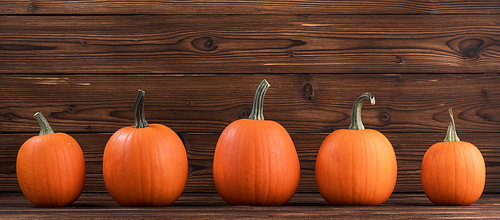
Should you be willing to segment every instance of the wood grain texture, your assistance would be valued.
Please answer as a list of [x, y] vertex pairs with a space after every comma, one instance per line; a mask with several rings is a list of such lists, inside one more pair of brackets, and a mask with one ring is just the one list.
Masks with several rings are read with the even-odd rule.
[[[445, 131], [438, 133], [389, 133], [385, 134], [394, 146], [398, 162], [398, 177], [395, 192], [423, 192], [420, 180], [420, 171], [421, 161], [426, 150], [433, 144], [442, 141], [445, 136]], [[216, 192], [213, 182], [212, 171], [213, 155], [219, 134], [206, 134], [189, 133], [180, 134], [185, 144], [189, 162], [189, 174], [185, 192]], [[83, 149], [86, 161], [87, 178], [84, 192], [107, 192], [102, 177], [102, 155], [104, 151], [104, 146], [112, 133], [97, 133], [95, 134], [71, 134], [79, 143]], [[301, 178], [297, 192], [317, 192], [314, 173], [316, 156], [321, 144], [328, 134], [291, 133], [291, 135], [297, 150], [301, 164]], [[478, 134], [474, 133], [459, 133], [460, 138], [476, 145], [484, 156], [487, 168], [487, 179], [484, 193], [496, 193], [500, 191], [500, 154], [500, 135], [493, 133]], [[37, 134], [1, 134], [0, 139], [0, 191], [10, 192], [20, 192], [15, 173], [15, 159], [19, 148], [26, 139]]]
[[161, 0], [144, 0], [140, 1], [128, 0], [102, 0], [98, 1], [90, 0], [67, 0], [63, 1], [53, 0], [5, 0], [0, 2], [0, 14], [126, 14], [462, 14], [481, 13], [498, 14], [500, 10], [500, 2], [496, 0], [484, 0], [472, 1], [458, 0], [450, 1], [438, 0], [434, 1], [424, 0], [413, 1], [409, 0], [403, 0], [399, 1], [391, 0], [378, 1], [374, 0], [353, 1], [335, 0], [278, 0], [272, 1], [250, 0], [201, 0], [183, 1]]
[[168, 219], [272, 219], [496, 219], [500, 217], [500, 212], [498, 208], [500, 201], [499, 197], [493, 194], [483, 196], [475, 203], [469, 206], [436, 206], [431, 203], [424, 194], [394, 194], [383, 204], [379, 206], [330, 206], [316, 193], [297, 194], [283, 206], [231, 206], [225, 203], [216, 193], [190, 194], [183, 194], [173, 205], [165, 207], [121, 207], [106, 193], [84, 193], [72, 206], [60, 208], [41, 208], [35, 207], [21, 194], [8, 193], [0, 196], [0, 218], [17, 219], [68, 219], [72, 218], [85, 219]]
[[213, 73], [498, 73], [500, 69], [500, 20], [499, 15], [453, 15], [218, 15], [156, 15], [118, 16], [0, 16], [0, 73]]
[[347, 128], [350, 122], [350, 112], [355, 99], [364, 92], [371, 92], [376, 98], [376, 104], [372, 106], [366, 105], [363, 109], [363, 121], [366, 127], [376, 129], [382, 132], [444, 132], [449, 124], [448, 108], [454, 109], [458, 132], [500, 132], [500, 98], [500, 75], [370, 75], [52, 75], [48, 76], [30, 75], [0, 75], [0, 94], [2, 98], [0, 105], [0, 132], [38, 132], [39, 126], [32, 116], [35, 112], [40, 111], [46, 116], [55, 131], [66, 132], [114, 132], [120, 128], [133, 125], [133, 106], [138, 88], [146, 91], [145, 111], [148, 122], [164, 124], [181, 133], [220, 133], [230, 123], [240, 118], [247, 117], [251, 110], [255, 90], [262, 79], [266, 78], [271, 85], [264, 101], [264, 118], [279, 122], [291, 133], [327, 133], [340, 128]]

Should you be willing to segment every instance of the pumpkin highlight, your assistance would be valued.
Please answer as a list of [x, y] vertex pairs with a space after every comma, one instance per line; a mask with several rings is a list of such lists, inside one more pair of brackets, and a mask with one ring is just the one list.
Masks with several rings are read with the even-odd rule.
[[256, 91], [252, 110], [249, 119], [241, 119], [233, 122], [225, 128], [218, 140], [215, 151], [213, 165], [213, 176], [217, 192], [227, 203], [235, 205], [280, 205], [286, 203], [294, 194], [298, 186], [300, 177], [300, 166], [298, 156], [292, 140], [285, 128], [275, 121], [264, 120], [263, 113], [263, 99], [269, 85], [264, 79]]
[[171, 129], [163, 125], [157, 124], [148, 124], [145, 119], [143, 107], [144, 103], [144, 92], [140, 89], [134, 109], [135, 113], [135, 122], [134, 126], [121, 128], [112, 135], [106, 145], [103, 157], [103, 175], [105, 184], [108, 191], [114, 200], [123, 206], [162, 206], [169, 205], [176, 201], [183, 191], [187, 181], [188, 171], [188, 164], [187, 155], [183, 143], [175, 132]]
[[421, 172], [421, 180], [424, 191], [428, 198], [436, 205], [469, 205], [478, 200], [482, 193], [485, 185], [486, 172], [484, 159], [481, 153], [477, 147], [470, 143], [462, 141], [458, 138], [455, 127], [452, 110], [449, 108], [449, 114], [451, 119], [445, 140], [431, 146], [426, 152], [423, 158]]
[[361, 109], [363, 101], [367, 99], [370, 100], [372, 105], [376, 103], [373, 95], [367, 93], [360, 96], [356, 101], [353, 107], [351, 115], [351, 123], [348, 129], [340, 129], [333, 132], [325, 139], [320, 148], [317, 157], [315, 171], [316, 182], [319, 191], [323, 198], [329, 203], [333, 205], [378, 205], [384, 202], [389, 198], [393, 191], [396, 183], [397, 173], [397, 164], [395, 152], [389, 140], [381, 133], [375, 130], [369, 129], [365, 129], [361, 121]]
[[78, 199], [83, 189], [85, 180], [85, 162], [83, 153], [79, 145], [76, 140], [67, 134], [54, 132], [45, 118], [39, 111], [34, 116], [39, 123], [41, 128], [39, 136], [36, 136], [29, 139], [22, 145], [17, 155], [16, 168], [17, 178], [21, 189], [26, 198], [36, 206], [45, 207], [58, 207], [70, 205]]

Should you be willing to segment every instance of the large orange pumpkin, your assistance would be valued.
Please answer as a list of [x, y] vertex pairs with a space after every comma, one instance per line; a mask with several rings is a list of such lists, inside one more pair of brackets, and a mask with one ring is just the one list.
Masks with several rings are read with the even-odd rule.
[[460, 141], [456, 133], [452, 110], [448, 109], [451, 120], [444, 142], [440, 142], [433, 145], [428, 149], [423, 158], [421, 170], [421, 180], [424, 191], [429, 199], [436, 205], [468, 205], [473, 203], [478, 200], [482, 193], [485, 185], [486, 172], [484, 159], [478, 148], [471, 143]]
[[145, 119], [143, 107], [144, 103], [144, 91], [140, 90], [139, 91], [135, 107], [135, 126], [121, 128], [112, 135], [106, 145], [103, 157], [103, 175], [105, 184], [109, 193], [116, 202], [123, 206], [162, 206], [169, 205], [176, 201], [183, 191], [186, 184], [188, 173], [188, 163], [186, 151], [182, 142], [176, 133], [166, 126], [158, 124], [148, 124]]
[[78, 199], [83, 189], [85, 180], [85, 163], [83, 153], [77, 141], [70, 136], [64, 133], [54, 133], [54, 132], [45, 118], [39, 111], [34, 116], [40, 124], [41, 129], [39, 135], [28, 139], [21, 147], [17, 156], [16, 169], [18, 181], [21, 189], [26, 198], [36, 206], [45, 207], [59, 207], [69, 205]]
[[217, 143], [213, 163], [213, 174], [216, 190], [225, 201], [234, 205], [281, 205], [288, 201], [294, 194], [298, 186], [300, 175], [300, 168], [298, 156], [292, 140], [285, 128], [276, 122], [263, 119], [263, 99], [269, 85], [265, 79], [259, 86], [255, 95], [253, 106], [249, 119], [241, 119], [233, 122], [224, 129]]
[[357, 99], [352, 109], [351, 122], [349, 129], [340, 129], [333, 132], [325, 139], [321, 146], [317, 156], [315, 173], [318, 189], [323, 198], [329, 203], [333, 205], [378, 205], [384, 202], [389, 198], [393, 191], [396, 183], [397, 173], [397, 163], [395, 153], [391, 144], [385, 136], [376, 130], [369, 129], [365, 129], [361, 121], [361, 108], [364, 100], [369, 99], [373, 105], [376, 102], [374, 96], [366, 92]]

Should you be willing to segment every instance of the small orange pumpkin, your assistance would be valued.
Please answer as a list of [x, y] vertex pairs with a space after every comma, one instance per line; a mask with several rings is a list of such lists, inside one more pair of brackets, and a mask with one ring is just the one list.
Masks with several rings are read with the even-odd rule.
[[448, 109], [451, 120], [448, 128], [447, 135], [443, 142], [436, 143], [427, 150], [423, 158], [421, 170], [421, 180], [424, 191], [428, 198], [436, 205], [469, 205], [478, 200], [482, 193], [485, 185], [486, 171], [484, 159], [481, 153], [477, 147], [470, 143], [462, 141], [458, 138], [453, 117], [452, 109]]
[[391, 144], [387, 138], [381, 133], [375, 130], [369, 129], [365, 129], [361, 121], [361, 108], [364, 100], [369, 99], [372, 105], [376, 103], [373, 95], [365, 93], [356, 100], [353, 107], [351, 117], [351, 123], [349, 129], [340, 129], [333, 132], [325, 139], [320, 148], [317, 156], [315, 172], [317, 186], [320, 193], [327, 202], [333, 205], [378, 205], [384, 202], [389, 198], [393, 191], [396, 183], [397, 173], [397, 163], [395, 153]]
[[78, 199], [83, 189], [85, 180], [85, 164], [83, 152], [75, 139], [64, 133], [55, 133], [43, 115], [38, 111], [34, 116], [40, 125], [41, 129], [39, 135], [28, 139], [21, 147], [17, 156], [16, 169], [18, 181], [21, 189], [26, 198], [36, 206], [45, 207], [58, 207], [70, 205]]
[[188, 171], [188, 164], [187, 155], [183, 143], [175, 132], [166, 126], [158, 124], [148, 124], [144, 116], [144, 91], [139, 90], [137, 100], [134, 108], [135, 114], [135, 122], [134, 126], [126, 127], [120, 129], [113, 134], [106, 145], [103, 157], [103, 175], [105, 184], [108, 191], [112, 198], [122, 206], [162, 206], [169, 205], [176, 201], [183, 191], [187, 181]]
[[225, 201], [234, 205], [281, 205], [288, 201], [294, 194], [298, 186], [300, 177], [300, 166], [298, 156], [292, 140], [285, 128], [276, 122], [263, 119], [263, 98], [269, 86], [266, 80], [263, 80], [256, 92], [251, 113], [249, 119], [241, 119], [233, 122], [224, 129], [216, 145], [213, 164], [213, 174], [216, 190]]

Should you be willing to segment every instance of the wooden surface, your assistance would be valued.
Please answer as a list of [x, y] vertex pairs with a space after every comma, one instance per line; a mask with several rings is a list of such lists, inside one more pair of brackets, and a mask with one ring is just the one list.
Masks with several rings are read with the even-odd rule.
[[[282, 0], [273, 1], [251, 0], [134, 1], [96, 0], [0, 0], [0, 217], [52, 218], [93, 217], [156, 218], [168, 216], [179, 218], [211, 217], [216, 218], [333, 218], [493, 218], [498, 217], [496, 193], [500, 192], [500, 86], [500, 0], [465, 1], [461, 0], [376, 1]], [[214, 147], [220, 132], [231, 122], [249, 115], [255, 88], [264, 77], [272, 84], [265, 98], [265, 117], [280, 123], [292, 134], [301, 162], [301, 179], [297, 195], [284, 207], [232, 207], [225, 205], [215, 193], [211, 170]], [[102, 180], [102, 155], [106, 141], [118, 128], [131, 125], [133, 120], [132, 108], [138, 88], [146, 91], [146, 116], [149, 122], [164, 124], [174, 129], [184, 141], [189, 159], [189, 177], [184, 196], [173, 207], [156, 209], [135, 209], [121, 208], [111, 201]], [[331, 131], [348, 127], [351, 107], [355, 99], [364, 92], [370, 92], [376, 96], [376, 105], [363, 107], [363, 120], [367, 128], [377, 129], [387, 136], [395, 148], [398, 162], [398, 178], [394, 196], [382, 207], [330, 207], [318, 196], [314, 178], [315, 158], [321, 142]], [[84, 150], [87, 172], [86, 183], [82, 197], [74, 206], [61, 209], [41, 209], [33, 207], [21, 196], [15, 173], [15, 159], [19, 148], [24, 141], [37, 134], [38, 126], [32, 115], [38, 111], [44, 113], [54, 129], [74, 136]], [[423, 196], [420, 181], [420, 163], [426, 148], [444, 138], [448, 121], [447, 108], [454, 108], [459, 137], [476, 145], [484, 155], [487, 168], [485, 193], [477, 205], [465, 207], [433, 207]], [[438, 75], [417, 75], [422, 73], [438, 73]], [[441, 75], [453, 72], [460, 75]]]
[[421, 0], [417, 1], [409, 0], [394, 1], [390, 0], [379, 1], [375, 0], [352, 1], [326, 0], [280, 0], [272, 1], [250, 0], [221, 0], [217, 1], [209, 0], [176, 1], [168, 0], [144, 0], [140, 1], [126, 0], [102, 0], [98, 1], [88, 0], [67, 0], [63, 1], [53, 0], [10, 0], [0, 2], [0, 13], [5, 14], [121, 14], [444, 14], [487, 13], [494, 14], [500, 11], [498, 0], [487, 0], [467, 1], [463, 0], [449, 1], [439, 0], [431, 1]]
[[500, 197], [491, 194], [484, 195], [475, 203], [469, 206], [436, 206], [431, 203], [424, 194], [395, 194], [380, 206], [331, 206], [323, 200], [319, 194], [315, 193], [296, 194], [289, 202], [282, 206], [231, 206], [226, 203], [216, 194], [212, 193], [206, 194], [183, 194], [173, 205], [164, 207], [122, 207], [115, 203], [107, 193], [87, 193], [81, 196], [72, 206], [61, 208], [40, 208], [33, 206], [21, 193], [8, 193], [0, 196], [0, 218], [17, 219], [52, 219], [56, 218], [67, 219], [75, 218], [82, 219], [209, 219], [261, 219], [265, 218], [274, 219], [345, 219], [496, 219], [500, 218], [500, 212], [497, 208], [500, 204]]
[[382, 16], [348, 15], [202, 15], [170, 15], [96, 16], [0, 16], [0, 67], [0, 73], [239, 73], [435, 73], [497, 73], [500, 68], [500, 16], [496, 15], [386, 15]]
[[279, 122], [290, 132], [298, 152], [302, 170], [298, 192], [317, 192], [314, 176], [315, 161], [318, 149], [325, 137], [334, 130], [348, 127], [351, 107], [355, 99], [364, 92], [371, 92], [376, 98], [375, 106], [365, 105], [362, 111], [364, 126], [383, 132], [393, 144], [398, 158], [398, 178], [395, 192], [422, 192], [420, 181], [420, 166], [424, 153], [431, 145], [444, 139], [449, 120], [447, 109], [454, 108], [458, 133], [462, 140], [475, 144], [483, 153], [487, 167], [487, 179], [485, 193], [496, 193], [500, 191], [500, 104], [496, 101], [500, 93], [500, 75], [145, 75], [54, 75], [43, 77], [36, 75], [3, 75], [0, 81], [0, 92], [5, 95], [0, 112], [0, 122], [5, 126], [0, 126], [0, 154], [4, 158], [0, 163], [0, 191], [20, 191], [15, 174], [15, 160], [17, 151], [24, 141], [39, 131], [38, 125], [31, 115], [38, 110], [44, 113], [55, 131], [70, 133], [80, 144], [85, 154], [87, 169], [85, 192], [106, 192], [102, 176], [102, 155], [105, 145], [111, 134], [120, 128], [134, 124], [132, 108], [138, 88], [146, 91], [145, 109], [148, 122], [165, 124], [178, 132], [185, 144], [188, 155], [190, 168], [186, 192], [215, 192], [212, 176], [212, 160], [218, 136], [230, 122], [249, 115], [255, 89], [262, 79], [266, 78], [272, 84], [266, 95], [264, 109], [265, 118]]

